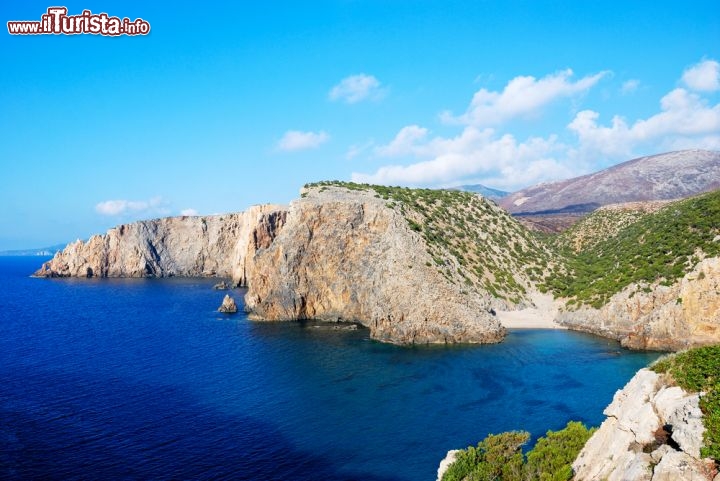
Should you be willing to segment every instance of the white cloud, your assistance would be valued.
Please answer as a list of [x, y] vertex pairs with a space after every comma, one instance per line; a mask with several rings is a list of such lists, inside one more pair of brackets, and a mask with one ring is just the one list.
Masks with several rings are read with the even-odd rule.
[[343, 79], [329, 91], [328, 97], [333, 101], [342, 100], [349, 104], [357, 103], [363, 100], [370, 99], [377, 100], [383, 96], [384, 92], [378, 79], [374, 76], [361, 73], [356, 75], [349, 76]]
[[[414, 156], [428, 158], [409, 165], [389, 165], [381, 167], [374, 174], [352, 173], [352, 180], [356, 182], [421, 186], [449, 185], [471, 177], [476, 178], [493, 178], [493, 187], [504, 188], [516, 188], [533, 182], [567, 177], [573, 175], [573, 170], [555, 159], [553, 153], [565, 149], [554, 135], [546, 139], [537, 137], [531, 138], [524, 142], [518, 142], [512, 135], [506, 134], [498, 137], [493, 129], [481, 129], [468, 125], [458, 136], [450, 138], [437, 137], [425, 141], [425, 135], [412, 137], [413, 141], [403, 152], [411, 150]], [[403, 135], [403, 131], [420, 133], [414, 125], [403, 129], [391, 144], [385, 147], [386, 151]]]
[[621, 87], [621, 93], [625, 95], [632, 93], [636, 91], [640, 85], [640, 81], [636, 79], [631, 79], [624, 82]]
[[95, 209], [99, 214], [110, 216], [117, 216], [129, 213], [166, 215], [170, 213], [161, 197], [157, 196], [145, 201], [115, 200], [104, 201], [96, 204]]
[[661, 112], [644, 119], [640, 119], [630, 125], [620, 116], [614, 116], [610, 126], [598, 125], [599, 113], [591, 110], [580, 111], [567, 127], [577, 134], [581, 151], [615, 158], [631, 155], [635, 148], [644, 144], [652, 143], [657, 151], [688, 146], [695, 148], [717, 148], [720, 137], [720, 104], [710, 107], [705, 99], [680, 87], [663, 96], [660, 102]]
[[720, 90], [720, 63], [714, 60], [705, 60], [685, 70], [682, 77], [683, 82], [691, 89], [698, 91], [707, 91], [707, 92]]
[[376, 153], [381, 156], [398, 156], [410, 154], [416, 152], [418, 142], [425, 139], [429, 131], [425, 128], [415, 125], [410, 125], [401, 129], [393, 140], [388, 145], [377, 147]]
[[324, 131], [316, 132], [307, 131], [307, 132], [292, 130], [285, 132], [285, 133], [278, 143], [277, 148], [278, 150], [287, 152], [294, 151], [313, 149], [318, 147], [329, 140], [330, 138], [329, 134]]
[[199, 215], [197, 210], [192, 208], [187, 208], [189, 209], [184, 209], [180, 211], [180, 215], [183, 216], [195, 216]]
[[[415, 124], [404, 127], [386, 144], [373, 149], [374, 157], [394, 160], [370, 173], [354, 172], [351, 180], [358, 182], [419, 186], [448, 186], [471, 182], [479, 182], [497, 188], [513, 190], [536, 183], [579, 175], [607, 166], [608, 162], [623, 161], [642, 155], [666, 151], [694, 148], [720, 150], [720, 103], [714, 105], [698, 93], [680, 87], [661, 97], [658, 113], [630, 122], [618, 115], [612, 117], [609, 125], [600, 124], [600, 112], [587, 109], [576, 113], [563, 131], [546, 137], [531, 136], [523, 140], [489, 124], [536, 113], [540, 107], [559, 97], [586, 91], [602, 77], [602, 73], [573, 82], [569, 82], [570, 70], [536, 80], [531, 77], [517, 77], [508, 83], [503, 92], [489, 92], [484, 89], [476, 93], [466, 115], [451, 119], [465, 124], [455, 136], [431, 136], [429, 129]], [[625, 91], [638, 88], [640, 81], [626, 81]]]
[[441, 114], [441, 120], [447, 123], [481, 126], [495, 126], [515, 118], [524, 118], [536, 116], [543, 107], [560, 98], [573, 96], [586, 92], [598, 82], [608, 72], [601, 72], [594, 75], [584, 77], [574, 82], [570, 79], [573, 74], [572, 70], [568, 69], [544, 77], [539, 80], [531, 76], [518, 76], [511, 80], [505, 87], [502, 92], [490, 91], [484, 88], [475, 93], [469, 107], [465, 113], [457, 117], [446, 111]]

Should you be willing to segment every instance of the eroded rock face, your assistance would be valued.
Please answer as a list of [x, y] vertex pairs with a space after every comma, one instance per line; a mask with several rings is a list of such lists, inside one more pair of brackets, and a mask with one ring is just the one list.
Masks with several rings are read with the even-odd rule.
[[699, 407], [699, 395], [688, 393], [679, 387], [670, 387], [662, 376], [648, 369], [641, 369], [624, 388], [616, 393], [612, 402], [603, 413], [608, 417], [586, 444], [573, 464], [576, 481], [642, 481], [696, 480], [709, 481], [711, 472], [710, 465], [699, 458], [703, 436], [702, 413]]
[[695, 346], [720, 343], [720, 258], [709, 258], [702, 261], [690, 272], [672, 286], [655, 285], [647, 292], [633, 284], [612, 297], [606, 305], [599, 309], [585, 307], [575, 311], [566, 311], [559, 314], [556, 320], [569, 328], [593, 333], [619, 340], [623, 346], [638, 349], [661, 350], [680, 350]]
[[273, 242], [257, 251], [247, 273], [249, 289], [244, 302], [253, 319], [274, 320], [312, 319], [357, 321], [370, 328], [373, 339], [396, 343], [479, 343], [500, 341], [504, 336], [504, 330], [498, 321], [488, 313], [488, 299], [466, 293], [458, 286], [450, 283], [433, 264], [420, 235], [410, 230], [407, 221], [371, 192], [355, 192], [331, 187], [325, 191], [309, 190], [306, 197], [293, 202], [287, 215], [287, 222]]
[[177, 276], [200, 277], [211, 276], [232, 277], [236, 284], [246, 284], [245, 265], [257, 248], [268, 245], [267, 239], [272, 238], [284, 223], [285, 210], [277, 205], [253, 206], [245, 212], [218, 216], [165, 218], [122, 225], [109, 230], [106, 234], [93, 236], [86, 243], [79, 240], [69, 245], [41, 267], [34, 275], [41, 277], [162, 277]]

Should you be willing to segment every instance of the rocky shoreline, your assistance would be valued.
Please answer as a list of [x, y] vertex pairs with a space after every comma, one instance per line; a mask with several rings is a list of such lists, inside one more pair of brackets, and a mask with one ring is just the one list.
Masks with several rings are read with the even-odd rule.
[[[456, 343], [491, 343], [503, 340], [506, 328], [569, 328], [619, 340], [626, 347], [636, 349], [673, 350], [720, 342], [720, 257], [705, 259], [673, 285], [629, 285], [599, 309], [584, 307], [569, 309], [562, 300], [538, 293], [537, 279], [525, 276], [539, 267], [530, 260], [503, 259], [502, 248], [522, 253], [530, 241], [513, 238], [524, 230], [492, 203], [481, 204], [484, 218], [460, 217], [474, 221], [487, 245], [479, 247], [492, 269], [477, 260], [471, 269], [455, 246], [464, 246], [461, 233], [449, 245], [446, 238], [431, 246], [428, 239], [436, 239], [437, 233], [423, 230], [403, 205], [372, 190], [321, 184], [304, 190], [289, 206], [267, 205], [252, 207], [244, 212], [218, 216], [166, 218], [118, 226], [85, 242], [76, 240], [33, 274], [39, 277], [136, 277], [213, 276], [233, 279], [227, 286], [248, 286], [244, 304], [252, 319], [269, 321], [310, 319], [357, 322], [369, 328], [374, 339], [399, 344]], [[517, 292], [496, 293], [498, 279]], [[508, 238], [499, 238], [492, 232], [501, 228]], [[456, 215], [467, 216], [461, 204]], [[451, 221], [445, 228], [455, 230]]]

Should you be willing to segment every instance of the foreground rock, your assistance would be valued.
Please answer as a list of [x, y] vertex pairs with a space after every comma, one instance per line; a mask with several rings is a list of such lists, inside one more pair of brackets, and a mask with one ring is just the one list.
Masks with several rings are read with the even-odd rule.
[[224, 313], [237, 313], [238, 309], [234, 299], [230, 295], [226, 294], [218, 311]]
[[266, 248], [258, 250], [248, 268], [248, 291], [245, 302], [252, 319], [271, 320], [316, 319], [328, 321], [356, 321], [368, 327], [373, 338], [388, 342], [407, 344], [420, 343], [476, 343], [499, 342], [506, 331], [488, 311], [489, 299], [470, 294], [444, 277], [433, 261], [420, 234], [411, 230], [406, 219], [371, 191], [359, 192], [331, 187], [324, 190], [309, 190], [305, 197], [293, 202], [288, 213], [286, 224], [273, 243]]
[[607, 418], [598, 430], [586, 444], [573, 464], [576, 481], [628, 481], [711, 480], [713, 474], [713, 461], [700, 459], [700, 449], [704, 432], [698, 394], [691, 394], [678, 387], [669, 386], [664, 376], [647, 369], [641, 369], [623, 389], [617, 392], [612, 403], [603, 411]]
[[696, 346], [720, 343], [720, 258], [709, 258], [702, 261], [690, 272], [672, 286], [664, 286], [657, 284], [646, 289], [642, 286], [631, 285], [612, 297], [609, 302], [599, 309], [588, 307], [560, 313], [556, 319], [559, 323], [572, 329], [584, 331], [619, 340], [623, 346], [636, 349], [661, 350], [670, 350], [674, 351]]

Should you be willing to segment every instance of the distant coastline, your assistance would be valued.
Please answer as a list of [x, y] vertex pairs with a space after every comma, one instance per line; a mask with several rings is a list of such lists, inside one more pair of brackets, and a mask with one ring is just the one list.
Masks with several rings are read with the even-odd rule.
[[0, 251], [0, 256], [34, 256], [39, 257], [54, 256], [58, 252], [63, 250], [66, 244], [59, 244], [47, 247], [26, 249], [6, 250]]

